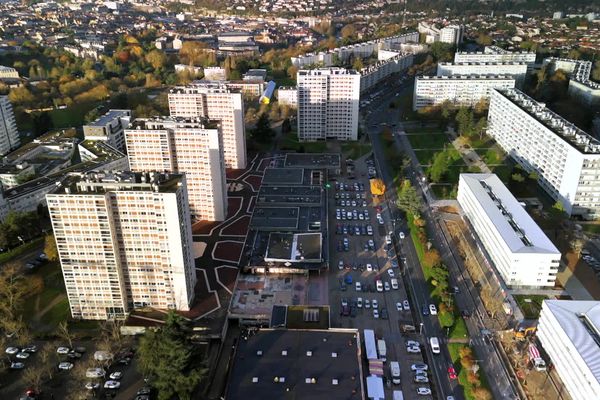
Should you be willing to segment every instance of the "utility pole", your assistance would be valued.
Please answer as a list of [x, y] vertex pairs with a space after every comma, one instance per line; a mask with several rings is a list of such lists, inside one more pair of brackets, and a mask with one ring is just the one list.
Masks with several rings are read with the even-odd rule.
[[402, 19], [402, 28], [406, 27], [405, 26], [406, 9], [406, 5], [408, 0], [404, 0], [403, 16]]

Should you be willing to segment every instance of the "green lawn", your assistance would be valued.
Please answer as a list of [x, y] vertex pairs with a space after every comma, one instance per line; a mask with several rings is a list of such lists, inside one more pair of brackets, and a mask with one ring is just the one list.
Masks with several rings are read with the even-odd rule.
[[417, 235], [418, 227], [414, 223], [414, 218], [412, 214], [407, 214], [407, 222], [412, 240], [414, 244], [417, 255], [420, 262], [422, 264], [424, 252], [424, 249]]
[[316, 153], [321, 153], [326, 151], [327, 147], [326, 142], [305, 142], [299, 143], [296, 131], [292, 131], [287, 134], [283, 136], [280, 142], [280, 146], [281, 150], [293, 150], [297, 152]]
[[445, 145], [449, 145], [449, 141], [447, 135], [444, 133], [440, 132], [439, 128], [424, 128], [420, 131], [407, 132], [410, 133], [406, 135], [411, 145], [415, 150], [420, 149], [443, 149]]
[[75, 104], [72, 106], [65, 109], [56, 109], [49, 112], [54, 128], [61, 128], [77, 126], [81, 126], [84, 122], [84, 118], [87, 113], [98, 105], [95, 103], [82, 103], [80, 104]]
[[348, 143], [343, 143], [341, 146], [342, 151], [346, 156], [348, 158], [355, 160], [367, 154], [372, 149], [370, 144], [365, 144], [357, 142], [352, 142]]
[[600, 233], [600, 224], [582, 224], [580, 223], [584, 232], [591, 233]]
[[462, 317], [458, 315], [455, 315], [454, 325], [451, 327], [449, 337], [455, 339], [460, 339], [465, 338], [469, 336], [468, 333], [466, 325]]
[[547, 297], [543, 295], [514, 295], [513, 297], [519, 306], [524, 315], [525, 319], [537, 319], [541, 310], [543, 300], [547, 299]]

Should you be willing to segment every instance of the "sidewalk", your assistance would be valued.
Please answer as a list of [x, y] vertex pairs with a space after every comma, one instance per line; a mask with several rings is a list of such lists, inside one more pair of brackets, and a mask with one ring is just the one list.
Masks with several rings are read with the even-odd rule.
[[476, 167], [480, 169], [481, 173], [493, 173], [489, 168], [483, 161], [477, 152], [473, 150], [470, 146], [464, 146], [460, 144], [460, 139], [452, 127], [448, 127], [446, 133], [449, 137], [453, 146], [459, 152], [465, 163], [469, 167]]

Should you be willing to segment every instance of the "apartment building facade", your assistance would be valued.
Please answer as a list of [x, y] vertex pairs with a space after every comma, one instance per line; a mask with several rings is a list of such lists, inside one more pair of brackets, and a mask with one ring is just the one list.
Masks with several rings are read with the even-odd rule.
[[105, 114], [93, 121], [83, 126], [84, 137], [88, 140], [101, 140], [106, 141], [109, 145], [122, 152], [126, 151], [125, 146], [124, 130], [130, 125], [132, 114], [131, 110], [125, 110], [111, 109]]
[[495, 46], [486, 46], [483, 52], [455, 52], [454, 63], [502, 63], [513, 62], [530, 64], [530, 69], [536, 60], [536, 52], [511, 52]]
[[510, 76], [515, 78], [516, 84], [517, 86], [521, 86], [524, 82], [528, 68], [528, 64], [520, 62], [506, 62], [504, 63], [438, 63], [437, 70], [437, 76], [471, 75], [484, 76]]
[[537, 336], [543, 348], [548, 355], [567, 392], [572, 399], [593, 399], [600, 398], [600, 366], [598, 362], [598, 354], [600, 350], [600, 301], [553, 300], [543, 300], [538, 326]]
[[140, 171], [155, 170], [186, 174], [187, 189], [191, 216], [197, 220], [222, 221], [226, 219], [227, 207], [227, 194], [224, 157], [223, 138], [219, 131], [218, 122], [200, 118], [185, 118], [160, 117], [152, 119], [136, 119], [125, 133], [131, 171]]
[[594, 219], [600, 217], [600, 176], [597, 172], [600, 168], [600, 142], [574, 125], [517, 89], [493, 90], [491, 98], [488, 119], [488, 132], [506, 152], [528, 172], [534, 172], [539, 175], [538, 183], [555, 200], [561, 202], [568, 214], [580, 216], [587, 219]]
[[438, 105], [444, 102], [448, 101], [456, 105], [473, 105], [480, 101], [489, 99], [493, 89], [503, 89], [514, 88], [516, 82], [514, 77], [505, 76], [452, 75], [454, 76], [419, 76], [415, 80], [413, 99], [413, 110], [417, 110], [425, 107]]
[[0, 157], [19, 147], [20, 143], [20, 139], [12, 106], [7, 96], [0, 96]]
[[333, 139], [342, 141], [357, 140], [358, 132], [359, 101], [360, 93], [360, 75], [357, 71], [340, 68], [324, 68], [311, 70], [300, 70], [297, 74], [298, 104], [298, 137], [300, 141], [312, 141]]
[[56, 192], [46, 196], [72, 316], [75, 319], [90, 319], [103, 320], [115, 318], [125, 318], [131, 310], [140, 307], [151, 307], [165, 309], [189, 310], [193, 300], [196, 277], [192, 248], [193, 242], [188, 208], [185, 176], [173, 174], [117, 172], [113, 173], [87, 173], [70, 175]]
[[495, 174], [460, 174], [457, 199], [465, 215], [477, 234], [500, 276], [508, 287], [553, 287], [556, 279], [561, 255], [557, 249]]
[[246, 142], [246, 136], [244, 118], [244, 107], [242, 93], [227, 87], [226, 83], [196, 81], [189, 85], [171, 89], [168, 96], [170, 115], [174, 117], [194, 118], [201, 117], [220, 121], [220, 130], [222, 137], [226, 168], [243, 169], [247, 165]]
[[298, 104], [298, 91], [296, 87], [279, 87], [277, 90], [277, 99], [280, 105], [286, 105], [293, 108], [297, 108]]

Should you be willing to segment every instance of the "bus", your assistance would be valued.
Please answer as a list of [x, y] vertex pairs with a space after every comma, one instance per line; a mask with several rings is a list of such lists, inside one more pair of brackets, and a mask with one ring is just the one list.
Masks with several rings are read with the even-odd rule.
[[374, 331], [369, 329], [364, 329], [364, 333], [365, 353], [368, 360], [377, 360], [378, 358], [377, 350]]

